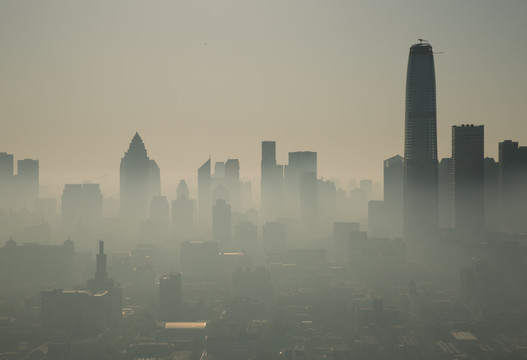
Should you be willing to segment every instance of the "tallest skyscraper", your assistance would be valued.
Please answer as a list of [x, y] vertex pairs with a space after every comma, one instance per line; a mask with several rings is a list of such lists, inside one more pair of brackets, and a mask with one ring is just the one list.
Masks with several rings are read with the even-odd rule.
[[437, 173], [438, 169], [437, 152], [436, 109], [436, 89], [434, 59], [431, 44], [421, 39], [419, 43], [411, 46], [409, 56], [407, 73], [405, 123], [404, 180], [404, 235], [407, 240], [426, 240], [436, 233], [438, 226], [438, 190]]

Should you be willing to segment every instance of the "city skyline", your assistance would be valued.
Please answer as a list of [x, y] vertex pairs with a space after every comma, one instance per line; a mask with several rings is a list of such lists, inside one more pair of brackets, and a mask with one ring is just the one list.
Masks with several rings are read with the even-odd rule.
[[[526, 143], [522, 86], [526, 76], [521, 61], [527, 49], [521, 40], [526, 32], [522, 17], [526, 6], [522, 3], [503, 6], [483, 1], [421, 8], [409, 2], [395, 5], [388, 2], [369, 5], [303, 3], [299, 11], [294, 2], [287, 6], [274, 3], [255, 5], [228, 2], [223, 6], [179, 4], [148, 6], [135, 2], [109, 4], [107, 11], [122, 15], [115, 18], [101, 15], [92, 4], [62, 6], [52, 1], [34, 6], [41, 11], [27, 12], [27, 2], [2, 3], [1, 42], [7, 56], [0, 60], [6, 81], [1, 85], [1, 114], [6, 130], [0, 136], [5, 151], [18, 157], [40, 159], [42, 184], [50, 186], [50, 195], [59, 196], [63, 183], [99, 182], [105, 195], [116, 195], [118, 186], [117, 162], [130, 137], [138, 130], [162, 171], [163, 191], [174, 192], [179, 180], [195, 178], [195, 166], [210, 154], [215, 158], [239, 158], [242, 178], [258, 178], [260, 141], [275, 140], [279, 145], [277, 163], [285, 163], [288, 152], [306, 150], [318, 152], [320, 177], [342, 179], [382, 178], [382, 160], [403, 152], [404, 86], [405, 50], [420, 37], [428, 39], [441, 54], [436, 57], [438, 112], [438, 158], [450, 156], [450, 126], [470, 122], [487, 126], [486, 154], [497, 159], [497, 143], [509, 138]], [[183, 15], [198, 17], [196, 23], [170, 21]], [[507, 52], [514, 46], [516, 56], [494, 57]], [[399, 32], [386, 31], [397, 22]], [[228, 85], [232, 93], [222, 91], [222, 84]], [[446, 16], [453, 26], [443, 27]], [[370, 25], [360, 18], [376, 19]], [[381, 132], [374, 123], [385, 126]], [[338, 166], [345, 159], [347, 168]], [[492, 15], [496, 22], [486, 21]], [[438, 16], [427, 17], [429, 11]], [[272, 20], [273, 28], [265, 26]]]

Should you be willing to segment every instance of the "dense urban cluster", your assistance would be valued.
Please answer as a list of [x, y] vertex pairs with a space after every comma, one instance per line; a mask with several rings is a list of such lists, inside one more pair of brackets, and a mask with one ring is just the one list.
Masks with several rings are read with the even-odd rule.
[[197, 169], [197, 185], [181, 179], [174, 200], [163, 195], [160, 168], [148, 155], [144, 142], [136, 132], [120, 163], [120, 198], [104, 197], [98, 183], [65, 184], [60, 199], [39, 197], [39, 160], [18, 160], [15, 176], [13, 154], [0, 154], [0, 359], [244, 360], [459, 359], [527, 359], [527, 147], [507, 139], [498, 144], [499, 160], [484, 156], [484, 125], [453, 125], [451, 158], [438, 159], [434, 57], [431, 45], [422, 40], [410, 48], [406, 86], [405, 153], [383, 160], [383, 186], [368, 179], [343, 184], [318, 177], [316, 151], [289, 152], [287, 165], [277, 164], [277, 142], [263, 140], [258, 201], [250, 181], [242, 180], [238, 158], [214, 162], [209, 158]]

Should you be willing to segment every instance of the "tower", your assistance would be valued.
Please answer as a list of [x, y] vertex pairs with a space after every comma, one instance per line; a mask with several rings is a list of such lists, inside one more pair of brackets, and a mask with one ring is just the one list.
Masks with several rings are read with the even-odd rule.
[[160, 297], [160, 320], [168, 322], [181, 321], [183, 301], [182, 300], [182, 280], [181, 273], [174, 274], [166, 275], [161, 276], [159, 284]]
[[198, 208], [200, 221], [202, 226], [208, 226], [210, 223], [211, 199], [211, 162], [210, 157], [198, 170]]
[[131, 142], [128, 150], [121, 160], [120, 171], [120, 200], [121, 214], [123, 217], [141, 220], [147, 218], [150, 201], [152, 197], [160, 195], [159, 168], [154, 160], [148, 158], [145, 146], [137, 131]]
[[34, 205], [34, 201], [39, 197], [39, 160], [27, 159], [17, 160], [17, 174], [16, 178], [17, 192], [17, 196], [21, 206], [28, 206], [32, 207]]
[[438, 169], [437, 152], [436, 111], [436, 93], [434, 60], [432, 46], [424, 40], [420, 40], [420, 43], [412, 45], [410, 49], [408, 62], [406, 88], [405, 128], [404, 175], [404, 235], [406, 239], [422, 241], [427, 240], [435, 234], [438, 228], [438, 190], [437, 173]]
[[279, 210], [282, 206], [283, 192], [283, 165], [277, 165], [276, 158], [276, 141], [262, 141], [262, 148], [261, 171], [261, 209], [264, 219], [271, 220], [275, 220], [280, 215]]
[[483, 125], [479, 126], [469, 125], [464, 125], [460, 126], [452, 126], [452, 196], [454, 207], [455, 228], [460, 231], [467, 231], [471, 232], [483, 230], [484, 226], [485, 209], [484, 200], [485, 193], [484, 178], [484, 129]]
[[212, 233], [213, 241], [218, 242], [220, 247], [220, 250], [225, 251], [231, 250], [231, 207], [227, 204], [225, 200], [219, 199], [212, 207]]

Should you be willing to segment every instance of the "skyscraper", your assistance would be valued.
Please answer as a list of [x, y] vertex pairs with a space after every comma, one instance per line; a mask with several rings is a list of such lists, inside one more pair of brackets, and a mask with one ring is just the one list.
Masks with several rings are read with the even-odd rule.
[[213, 241], [218, 242], [221, 250], [224, 251], [230, 251], [232, 246], [231, 239], [231, 208], [224, 200], [220, 199], [212, 206], [212, 235]]
[[152, 197], [160, 195], [159, 168], [154, 160], [150, 160], [147, 155], [147, 151], [141, 138], [137, 132], [131, 142], [128, 150], [121, 160], [120, 171], [120, 198], [121, 216], [136, 219], [145, 219], [148, 214], [149, 205]]
[[160, 313], [159, 320], [168, 322], [181, 321], [183, 310], [182, 287], [182, 280], [181, 273], [175, 273], [177, 274], [162, 275], [159, 284]]
[[12, 194], [12, 187], [14, 172], [14, 168], [13, 155], [1, 151], [0, 156], [0, 208], [7, 209], [11, 206]]
[[434, 60], [432, 46], [424, 40], [420, 40], [420, 43], [411, 46], [408, 61], [406, 89], [405, 130], [405, 147], [404, 220], [404, 236], [409, 240], [425, 240], [433, 235], [437, 231], [438, 225], [437, 139], [436, 128], [436, 93]]
[[454, 207], [454, 212], [455, 226], [457, 230], [474, 232], [483, 230], [484, 226], [484, 217], [485, 213], [484, 200], [485, 191], [484, 182], [484, 129], [483, 125], [479, 126], [469, 125], [463, 125], [461, 126], [452, 126], [452, 175], [453, 181], [452, 196]]
[[317, 153], [309, 151], [301, 151], [297, 152], [290, 152], [288, 165], [285, 168], [285, 179], [287, 202], [291, 214], [297, 218], [312, 219], [317, 216]]
[[17, 199], [22, 207], [33, 207], [35, 201], [39, 195], [39, 160], [27, 159], [17, 160], [17, 174], [16, 178], [17, 192]]
[[283, 204], [283, 165], [277, 165], [276, 158], [276, 141], [262, 141], [262, 147], [261, 172], [261, 209], [264, 220], [275, 220], [280, 215], [280, 211]]
[[209, 225], [210, 220], [211, 204], [211, 162], [210, 157], [198, 170], [198, 202], [199, 220], [202, 226], [205, 225], [205, 226]]

